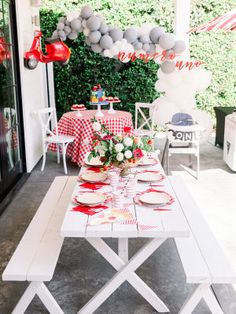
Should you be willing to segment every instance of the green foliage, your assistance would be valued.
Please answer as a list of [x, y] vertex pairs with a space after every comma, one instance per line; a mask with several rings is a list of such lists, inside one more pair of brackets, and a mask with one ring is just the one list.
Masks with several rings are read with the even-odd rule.
[[[84, 42], [84, 38], [82, 34], [75, 42], [66, 42], [72, 48], [72, 57], [68, 67], [62, 68], [55, 64], [55, 81], [57, 106], [59, 115], [68, 110], [72, 103], [87, 102], [89, 98], [91, 85], [99, 82], [106, 90], [107, 95], [120, 96], [122, 102], [115, 107], [133, 112], [135, 101], [151, 102], [158, 96], [155, 90], [154, 85], [157, 79], [156, 71], [158, 66], [152, 62], [146, 64], [140, 60], [124, 64], [114, 59], [105, 58], [95, 53], [91, 52]], [[77, 0], [44, 0], [44, 8], [41, 12], [41, 22], [43, 33], [50, 37], [56, 26], [58, 17], [76, 9], [80, 10], [85, 4], [90, 4], [93, 9], [104, 17], [108, 23], [120, 26], [124, 29], [130, 26], [139, 26], [145, 23], [164, 26], [169, 31], [173, 31], [174, 17], [174, 1], [158, 0], [144, 0], [140, 2], [133, 0], [110, 0]], [[236, 54], [234, 45], [236, 38], [236, 33], [208, 32], [210, 33], [194, 33], [190, 35], [190, 49], [192, 58], [203, 60], [206, 68], [213, 72], [212, 83], [208, 89], [197, 96], [198, 107], [213, 114], [213, 107], [218, 105], [225, 106], [232, 106], [236, 104], [235, 83], [235, 60]], [[197, 26], [229, 11], [234, 8], [235, 0], [191, 0], [191, 27]]]

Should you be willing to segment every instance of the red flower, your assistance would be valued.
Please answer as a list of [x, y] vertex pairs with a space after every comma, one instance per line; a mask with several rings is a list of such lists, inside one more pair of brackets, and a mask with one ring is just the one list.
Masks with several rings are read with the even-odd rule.
[[106, 157], [100, 157], [100, 161], [103, 162], [107, 161], [106, 160]]
[[126, 133], [130, 133], [131, 131], [131, 127], [125, 126], [124, 129], [125, 134]]
[[139, 148], [138, 148], [134, 150], [133, 154], [134, 158], [140, 158], [144, 156], [144, 155], [141, 149]]
[[152, 145], [153, 144], [153, 140], [151, 139], [150, 138], [147, 142], [148, 145]]
[[112, 138], [112, 136], [110, 135], [105, 135], [103, 138], [103, 140], [111, 140]]

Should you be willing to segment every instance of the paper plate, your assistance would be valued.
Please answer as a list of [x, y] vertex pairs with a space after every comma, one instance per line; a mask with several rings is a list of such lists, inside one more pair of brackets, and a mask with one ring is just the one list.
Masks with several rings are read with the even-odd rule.
[[90, 161], [86, 160], [85, 159], [85, 164], [89, 166], [98, 167], [102, 167], [103, 165], [103, 163], [101, 162], [99, 157], [95, 157], [97, 158], [91, 158], [91, 159]]
[[86, 205], [97, 205], [102, 203], [105, 202], [106, 198], [106, 196], [101, 193], [87, 192], [88, 193], [83, 193], [76, 196], [75, 199], [78, 203]]
[[139, 181], [148, 182], [154, 182], [163, 180], [163, 175], [160, 173], [159, 172], [145, 171], [146, 172], [142, 172], [137, 174], [137, 178]]
[[144, 157], [146, 158], [142, 158], [139, 162], [138, 164], [139, 166], [143, 166], [154, 165], [158, 163], [158, 162], [155, 158], [149, 157], [151, 158]]
[[148, 192], [141, 195], [140, 194], [139, 200], [143, 203], [151, 205], [159, 205], [166, 204], [170, 202], [171, 198], [168, 194], [164, 193], [156, 192]]
[[98, 172], [100, 173], [94, 172], [86, 172], [84, 173], [80, 176], [82, 180], [86, 181], [87, 182], [95, 183], [98, 182], [102, 182], [106, 180], [107, 178], [107, 174], [103, 172]]

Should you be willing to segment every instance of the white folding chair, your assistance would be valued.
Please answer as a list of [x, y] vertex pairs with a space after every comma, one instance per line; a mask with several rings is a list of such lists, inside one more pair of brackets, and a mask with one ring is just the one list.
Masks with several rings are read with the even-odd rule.
[[[153, 131], [153, 120], [151, 116], [150, 115], [150, 111], [153, 107], [154, 109], [154, 105], [149, 103], [142, 103], [139, 102], [135, 103], [135, 135], [140, 136], [153, 136], [154, 132]], [[147, 114], [143, 109], [147, 109], [146, 112], [148, 109], [148, 117]], [[141, 123], [139, 126], [139, 122], [141, 121]]]
[[188, 166], [192, 167], [192, 156], [195, 156], [197, 161], [196, 172], [196, 178], [198, 179], [199, 175], [200, 165], [199, 142], [199, 140], [204, 129], [201, 125], [183, 126], [175, 126], [169, 124], [167, 127], [167, 138], [163, 154], [162, 161], [163, 167], [166, 162], [167, 174], [169, 174], [169, 159], [171, 155], [176, 154], [185, 154], [189, 155], [189, 159], [190, 165]]
[[[43, 171], [45, 166], [46, 160], [46, 155], [49, 143], [50, 144], [55, 143], [57, 148], [57, 162], [60, 163], [60, 148], [62, 153], [63, 159], [64, 171], [66, 175], [67, 173], [66, 156], [66, 152], [67, 148], [70, 143], [73, 143], [75, 137], [66, 135], [62, 135], [58, 134], [58, 130], [56, 112], [54, 108], [46, 108], [38, 111], [37, 112], [41, 125], [42, 130], [42, 134], [43, 156], [43, 160], [42, 164], [41, 171]], [[53, 119], [55, 124], [54, 130], [53, 131], [51, 126]]]

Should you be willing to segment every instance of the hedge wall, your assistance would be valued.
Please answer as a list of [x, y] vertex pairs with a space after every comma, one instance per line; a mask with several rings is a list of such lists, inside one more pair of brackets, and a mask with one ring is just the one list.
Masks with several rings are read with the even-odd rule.
[[[74, 42], [66, 42], [72, 48], [72, 56], [70, 64], [64, 69], [55, 64], [55, 79], [57, 110], [59, 114], [69, 110], [72, 103], [89, 101], [90, 86], [99, 81], [107, 91], [107, 95], [119, 96], [122, 101], [118, 107], [130, 111], [134, 110], [135, 101], [152, 102], [157, 96], [154, 86], [157, 79], [156, 72], [158, 67], [153, 61], [146, 64], [139, 60], [134, 63], [123, 64], [115, 60], [102, 57], [90, 51], [83, 40], [83, 34]], [[75, 9], [79, 9], [86, 4], [90, 4], [96, 11], [103, 15], [108, 23], [126, 28], [132, 25], [140, 26], [145, 23], [164, 26], [169, 31], [173, 31], [174, 13], [174, 1], [158, 0], [144, 0], [140, 2], [133, 0], [114, 0], [110, 1], [104, 0], [82, 0], [78, 1], [58, 0], [45, 0], [43, 9], [41, 13], [41, 24], [43, 32], [46, 36], [50, 36], [56, 27], [58, 17]], [[231, 106], [236, 104], [235, 84], [235, 61], [236, 53], [233, 47], [236, 37], [236, 32], [226, 33], [211, 33], [191, 34], [190, 41], [191, 57], [205, 61], [205, 67], [213, 73], [212, 84], [207, 90], [197, 96], [197, 106], [213, 114], [213, 107], [218, 105]], [[234, 8], [234, 0], [191, 0], [191, 26], [196, 26], [230, 10]]]

